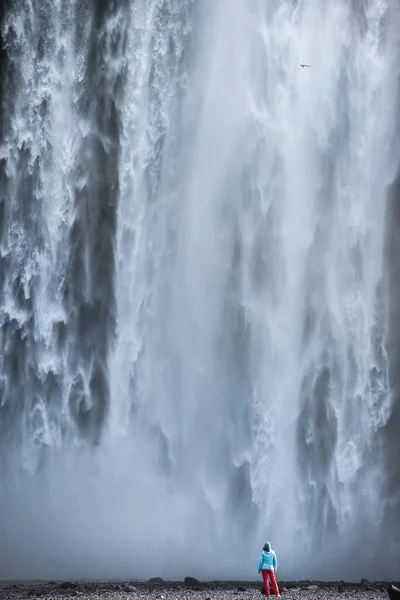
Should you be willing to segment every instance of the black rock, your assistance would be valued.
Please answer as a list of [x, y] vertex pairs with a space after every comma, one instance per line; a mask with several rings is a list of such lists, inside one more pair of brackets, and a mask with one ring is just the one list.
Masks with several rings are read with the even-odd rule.
[[286, 581], [285, 586], [288, 590], [293, 589], [299, 589], [299, 587], [298, 582], [287, 582]]
[[163, 584], [164, 582], [164, 580], [160, 577], [152, 577], [148, 582], [148, 583], [153, 584]]
[[245, 592], [246, 590], [247, 589], [243, 586], [238, 586], [237, 590], [240, 592]]
[[201, 584], [201, 582], [197, 579], [193, 577], [185, 577], [184, 582], [185, 585], [188, 586], [192, 587], [195, 586], [200, 586]]
[[79, 586], [77, 584], [72, 582], [66, 581], [67, 582], [62, 582], [59, 586], [60, 589], [75, 589]]

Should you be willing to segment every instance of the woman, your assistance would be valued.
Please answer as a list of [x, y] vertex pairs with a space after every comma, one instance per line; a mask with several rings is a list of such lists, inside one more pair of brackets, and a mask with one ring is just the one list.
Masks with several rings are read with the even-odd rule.
[[277, 567], [277, 561], [275, 552], [272, 550], [269, 541], [264, 546], [260, 558], [258, 568], [258, 573], [262, 573], [264, 584], [265, 592], [266, 596], [270, 596], [269, 578], [270, 578], [275, 595], [280, 597], [279, 589], [276, 581], [275, 574]]

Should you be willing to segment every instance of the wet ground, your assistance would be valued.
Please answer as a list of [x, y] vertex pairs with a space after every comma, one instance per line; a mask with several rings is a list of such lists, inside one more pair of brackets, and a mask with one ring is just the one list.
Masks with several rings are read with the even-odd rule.
[[[262, 586], [260, 581], [254, 582], [212, 582], [202, 583], [195, 580], [188, 582], [165, 582], [161, 581], [143, 582], [130, 581], [122, 582], [101, 581], [95, 582], [67, 582], [7, 583], [0, 583], [0, 600], [17, 600], [29, 598], [40, 598], [44, 600], [64, 600], [74, 598], [86, 600], [260, 600]], [[281, 594], [285, 600], [344, 600], [348, 599], [363, 600], [389, 600], [387, 591], [388, 582], [365, 582], [358, 584], [354, 584], [342, 582], [314, 582], [310, 581], [292, 582], [279, 582]]]

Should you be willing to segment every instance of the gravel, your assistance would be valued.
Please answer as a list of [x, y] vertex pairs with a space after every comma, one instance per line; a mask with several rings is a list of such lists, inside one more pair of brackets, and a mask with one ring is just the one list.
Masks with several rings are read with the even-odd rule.
[[[43, 600], [70, 600], [75, 597], [84, 600], [252, 600], [261, 600], [261, 582], [212, 582], [202, 583], [192, 578], [188, 578], [183, 582], [164, 582], [159, 577], [148, 582], [126, 581], [69, 582], [71, 581], [55, 582], [15, 583], [0, 583], [0, 600], [15, 600], [39, 598]], [[284, 600], [344, 600], [348, 599], [363, 600], [389, 600], [387, 593], [388, 582], [368, 582], [364, 580], [359, 584], [352, 584], [344, 582], [313, 582], [309, 581], [295, 582], [278, 582], [282, 596]]]

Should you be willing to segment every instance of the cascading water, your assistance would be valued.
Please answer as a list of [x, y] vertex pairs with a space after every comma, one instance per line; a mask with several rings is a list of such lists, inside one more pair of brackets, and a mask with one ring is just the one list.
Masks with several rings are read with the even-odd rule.
[[260, 545], [269, 538], [280, 556], [280, 577], [395, 578], [400, 544], [400, 494], [398, 369], [400, 365], [397, 252], [399, 140], [399, 8], [395, 0], [216, 0], [210, 3], [191, 0], [15, 0], [6, 3], [1, 28], [0, 265], [1, 385], [0, 416], [0, 578], [186, 576], [225, 578], [254, 577]]

